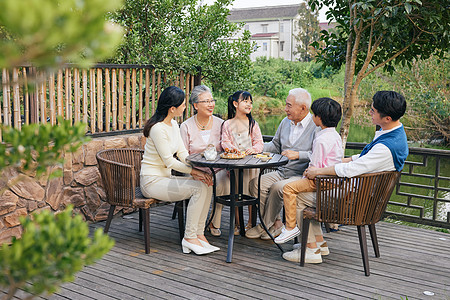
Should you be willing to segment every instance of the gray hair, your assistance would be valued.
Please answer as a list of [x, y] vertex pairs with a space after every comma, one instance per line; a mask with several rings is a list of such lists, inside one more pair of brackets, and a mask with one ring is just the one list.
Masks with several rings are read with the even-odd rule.
[[290, 95], [294, 96], [296, 104], [305, 104], [309, 109], [312, 101], [310, 93], [305, 89], [301, 88], [296, 88], [289, 91], [289, 95]]
[[204, 85], [197, 85], [199, 86], [195, 86], [191, 93], [189, 101], [189, 102], [192, 106], [194, 103], [198, 103], [199, 99], [199, 96], [204, 93], [207, 92], [211, 94], [212, 94], [211, 89]]

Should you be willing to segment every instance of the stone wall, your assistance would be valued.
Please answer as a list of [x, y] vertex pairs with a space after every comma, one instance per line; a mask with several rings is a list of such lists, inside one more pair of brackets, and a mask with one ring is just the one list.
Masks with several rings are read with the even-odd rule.
[[[36, 178], [34, 173], [21, 173], [13, 169], [4, 170], [0, 177], [0, 244], [11, 241], [12, 236], [20, 237], [22, 233], [19, 218], [40, 210], [48, 210], [55, 211], [63, 210], [69, 203], [73, 204], [75, 212], [83, 215], [86, 221], [95, 222], [105, 220], [110, 206], [105, 201], [106, 195], [103, 189], [100, 174], [97, 166], [96, 153], [102, 149], [123, 148], [144, 148], [145, 139], [140, 132], [139, 134], [99, 138], [96, 138], [84, 145], [75, 153], [65, 154], [65, 163], [62, 167], [63, 177], [50, 179], [46, 177]], [[121, 212], [120, 207], [115, 213]]]

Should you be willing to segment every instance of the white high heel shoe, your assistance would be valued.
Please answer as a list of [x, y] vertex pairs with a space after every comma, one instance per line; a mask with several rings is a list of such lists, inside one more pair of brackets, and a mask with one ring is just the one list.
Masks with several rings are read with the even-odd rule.
[[215, 251], [210, 248], [208, 248], [191, 243], [187, 241], [183, 238], [182, 243], [182, 247], [183, 253], [190, 253], [192, 250], [195, 254], [200, 255], [211, 253]]
[[221, 248], [212, 245], [200, 239], [199, 240], [203, 247], [208, 248], [214, 251], [219, 251], [220, 249]]

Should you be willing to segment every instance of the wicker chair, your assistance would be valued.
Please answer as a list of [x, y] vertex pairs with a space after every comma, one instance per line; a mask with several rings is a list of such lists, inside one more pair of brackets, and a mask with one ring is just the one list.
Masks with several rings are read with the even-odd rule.
[[[142, 225], [144, 225], [144, 230], [145, 252], [150, 254], [149, 208], [154, 205], [161, 202], [155, 199], [148, 199], [143, 196], [140, 187], [140, 174], [141, 162], [144, 150], [140, 149], [111, 149], [99, 151], [96, 156], [103, 183], [107, 198], [107, 202], [111, 205], [105, 227], [103, 232], [107, 233], [109, 229], [114, 213], [115, 207], [117, 206], [135, 208], [139, 208], [139, 231], [142, 231]], [[177, 209], [180, 235], [181, 240], [184, 233], [184, 222], [183, 201], [175, 203], [175, 208]]]
[[303, 211], [302, 238], [300, 266], [304, 267], [305, 259], [305, 254], [310, 220], [315, 220], [319, 222], [333, 223], [357, 226], [361, 252], [366, 277], [370, 275], [366, 237], [365, 225], [368, 225], [376, 258], [380, 256], [377, 237], [375, 228], [375, 224], [381, 219], [394, 188], [400, 176], [400, 172], [392, 171], [366, 174], [351, 178], [343, 178], [335, 176], [318, 176], [316, 179], [316, 209], [312, 208], [307, 208]]

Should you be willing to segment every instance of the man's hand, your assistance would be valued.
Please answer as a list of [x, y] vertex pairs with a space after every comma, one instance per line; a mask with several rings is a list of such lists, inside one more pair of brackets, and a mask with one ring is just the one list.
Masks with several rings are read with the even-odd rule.
[[347, 163], [352, 161], [352, 157], [346, 157], [342, 158], [342, 163]]
[[298, 160], [299, 158], [299, 152], [291, 150], [286, 150], [282, 152], [281, 155], [285, 156], [290, 160]]

